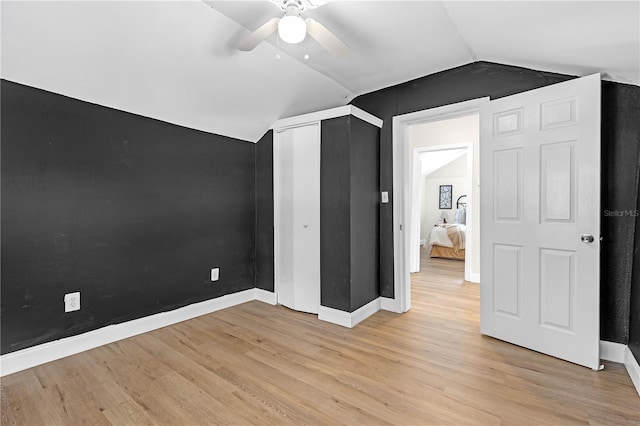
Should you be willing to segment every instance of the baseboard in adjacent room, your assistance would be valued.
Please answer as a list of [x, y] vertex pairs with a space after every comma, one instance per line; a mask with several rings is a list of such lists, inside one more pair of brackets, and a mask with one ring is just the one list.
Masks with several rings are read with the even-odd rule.
[[268, 303], [275, 304], [275, 296], [269, 296], [270, 292], [254, 288], [186, 306], [168, 312], [164, 312], [122, 323], [108, 326], [81, 334], [42, 344], [0, 356], [0, 376], [4, 376], [42, 364], [72, 355], [110, 343], [171, 325], [237, 305], [254, 300], [259, 300]]
[[318, 316], [319, 319], [324, 321], [329, 322], [346, 327], [351, 328], [377, 312], [381, 309], [381, 298], [377, 298], [353, 312], [348, 312], [324, 306], [320, 306]]

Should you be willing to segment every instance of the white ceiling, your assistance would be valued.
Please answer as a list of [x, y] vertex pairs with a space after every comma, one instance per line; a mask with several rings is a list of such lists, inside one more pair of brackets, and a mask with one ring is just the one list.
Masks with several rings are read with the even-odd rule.
[[0, 68], [2, 78], [80, 99], [197, 129], [256, 142], [277, 119], [342, 105], [358, 95], [474, 61], [483, 60], [575, 75], [602, 73], [605, 79], [640, 85], [640, 1], [497, 1], [332, 1], [317, 9], [305, 11], [305, 17], [317, 19], [351, 47], [350, 55], [335, 60], [310, 38], [299, 45], [277, 45], [276, 35], [249, 53], [235, 50], [236, 43], [270, 18], [281, 15], [278, 8], [268, 1], [86, 1], [0, 2], [2, 49]]

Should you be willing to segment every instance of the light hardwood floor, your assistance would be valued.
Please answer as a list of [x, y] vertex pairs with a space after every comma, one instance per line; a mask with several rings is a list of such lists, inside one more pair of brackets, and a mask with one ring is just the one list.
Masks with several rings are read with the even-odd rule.
[[606, 363], [605, 371], [597, 372], [479, 335], [479, 286], [462, 281], [463, 262], [423, 259], [423, 272], [413, 277], [413, 310], [402, 315], [381, 311], [351, 330], [320, 321], [316, 317], [255, 301], [89, 351], [2, 378], [2, 424], [36, 425], [107, 424], [157, 424], [180, 425], [215, 424], [363, 424], [428, 425], [432, 424], [595, 425], [640, 425], [640, 400], [622, 364]]

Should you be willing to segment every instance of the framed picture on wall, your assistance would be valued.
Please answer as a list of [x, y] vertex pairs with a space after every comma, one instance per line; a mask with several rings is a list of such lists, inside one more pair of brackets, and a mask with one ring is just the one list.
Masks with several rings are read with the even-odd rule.
[[439, 185], [439, 209], [452, 209], [452, 185]]

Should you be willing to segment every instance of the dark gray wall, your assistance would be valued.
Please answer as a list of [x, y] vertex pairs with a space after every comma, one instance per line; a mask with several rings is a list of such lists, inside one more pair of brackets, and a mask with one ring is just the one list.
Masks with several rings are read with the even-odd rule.
[[322, 121], [321, 128], [321, 305], [350, 312], [379, 297], [378, 260], [379, 256], [378, 239], [379, 194], [378, 151], [379, 130], [375, 127], [351, 115]]
[[[1, 84], [2, 251], [1, 324], [3, 354], [31, 346], [255, 287], [255, 161], [253, 144], [193, 130], [68, 98], [3, 80]], [[81, 291], [81, 311], [63, 313], [63, 294], [73, 291]], [[211, 267], [221, 267], [220, 280], [214, 284], [209, 281]]]
[[350, 217], [351, 235], [351, 312], [379, 297], [379, 213], [380, 205], [379, 178], [379, 139], [380, 129], [355, 117], [350, 117], [351, 205]]
[[[633, 257], [633, 267], [631, 283], [631, 291], [629, 326], [629, 340], [628, 345], [637, 362], [640, 363], [640, 236], [638, 235], [640, 232], [640, 194], [636, 194], [638, 198], [635, 211], [634, 210], [636, 232], [635, 237]], [[640, 180], [640, 157], [637, 163], [637, 169], [636, 178]], [[640, 134], [636, 134], [636, 144], [640, 145]], [[637, 118], [640, 114], [640, 108], [636, 106], [635, 113]], [[633, 108], [630, 113], [634, 112]]]
[[602, 85], [602, 97], [601, 204], [602, 208], [601, 233], [603, 240], [601, 244], [601, 339], [627, 344], [629, 337], [630, 303], [634, 237], [640, 230], [636, 225], [636, 218], [630, 213], [636, 209], [638, 194], [638, 166], [640, 159], [640, 87], [604, 81]]
[[351, 238], [350, 217], [351, 204], [350, 165], [350, 139], [349, 116], [345, 116], [321, 121], [320, 222], [321, 305], [345, 311], [351, 312], [351, 249], [350, 242]]
[[[628, 344], [630, 349], [638, 363], [640, 363], [640, 238], [636, 235], [634, 248], [633, 267], [633, 272], [631, 286], [630, 316], [629, 321], [629, 340]], [[635, 211], [636, 215], [636, 230], [640, 230], [640, 202], [639, 198]]]
[[255, 146], [256, 162], [256, 287], [274, 292], [274, 209], [273, 186], [273, 131], [268, 131], [258, 142]]
[[[601, 339], [624, 343], [628, 341], [632, 244], [635, 226], [634, 221], [627, 218], [619, 221], [604, 217], [604, 209], [635, 209], [638, 186], [636, 175], [636, 164], [638, 156], [638, 135], [640, 131], [637, 108], [640, 88], [621, 84], [602, 82], [602, 145], [603, 149], [602, 170], [602, 234], [605, 239], [601, 253]], [[494, 99], [564, 81], [575, 77], [484, 62], [477, 62], [357, 97], [351, 103], [385, 120], [381, 134], [380, 157], [380, 190], [390, 192], [390, 204], [382, 204], [380, 219], [380, 294], [385, 297], [393, 297], [392, 142], [392, 116], [488, 96]]]

